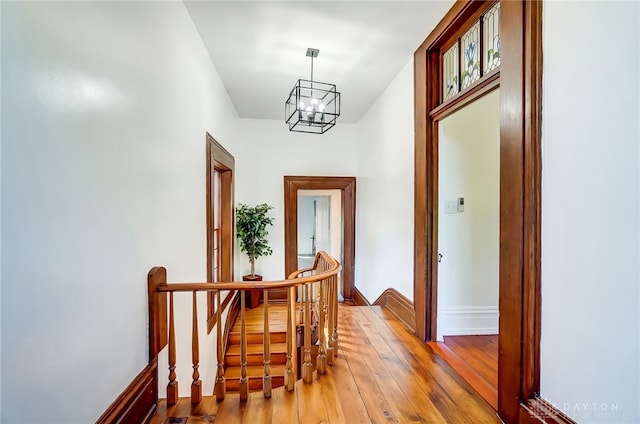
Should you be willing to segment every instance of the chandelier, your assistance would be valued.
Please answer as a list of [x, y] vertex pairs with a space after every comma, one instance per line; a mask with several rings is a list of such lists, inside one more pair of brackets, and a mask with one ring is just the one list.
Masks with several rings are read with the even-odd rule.
[[285, 119], [290, 131], [321, 134], [327, 131], [335, 125], [337, 117], [340, 116], [340, 93], [336, 91], [336, 85], [320, 82], [313, 80], [313, 59], [319, 55], [319, 49], [307, 48], [306, 56], [311, 58], [311, 80], [299, 79], [290, 92], [285, 104]]

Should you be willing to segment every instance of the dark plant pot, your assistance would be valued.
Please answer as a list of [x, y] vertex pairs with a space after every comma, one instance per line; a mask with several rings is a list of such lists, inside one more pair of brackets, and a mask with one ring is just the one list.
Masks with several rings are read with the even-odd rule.
[[[246, 291], [245, 296], [246, 306], [249, 308], [253, 308], [259, 306], [261, 297], [262, 291], [261, 289], [253, 289]], [[258, 275], [252, 276], [250, 275], [243, 276], [243, 281], [253, 282], [258, 281], [262, 281], [262, 276]]]

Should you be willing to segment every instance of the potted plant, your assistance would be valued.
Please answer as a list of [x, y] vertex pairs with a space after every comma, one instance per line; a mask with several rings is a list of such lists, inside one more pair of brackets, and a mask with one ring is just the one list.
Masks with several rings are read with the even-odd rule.
[[[237, 237], [240, 242], [240, 250], [248, 256], [250, 264], [250, 274], [243, 276], [243, 281], [261, 281], [263, 276], [255, 274], [255, 260], [262, 256], [268, 256], [272, 254], [272, 250], [267, 239], [268, 233], [267, 226], [273, 225], [273, 218], [269, 217], [268, 213], [273, 207], [265, 203], [254, 206], [250, 206], [239, 203], [236, 209], [236, 227]], [[260, 290], [251, 290], [251, 295], [249, 299], [249, 308], [259, 305]]]

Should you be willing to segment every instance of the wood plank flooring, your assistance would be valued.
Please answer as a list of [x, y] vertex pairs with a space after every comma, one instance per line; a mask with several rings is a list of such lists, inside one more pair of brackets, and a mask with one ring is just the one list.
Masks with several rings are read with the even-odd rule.
[[[287, 310], [286, 303], [273, 303], [269, 302], [269, 322], [271, 332], [286, 332]], [[251, 309], [247, 308], [245, 313], [246, 327], [246, 331], [249, 333], [262, 333], [264, 320], [263, 321], [264, 308], [262, 304], [259, 306]], [[239, 316], [231, 331], [239, 334], [241, 329], [240, 317]]]
[[498, 335], [471, 335], [469, 336], [444, 336], [444, 343], [456, 354], [469, 365], [483, 378], [497, 390], [498, 378]]
[[497, 409], [498, 359], [498, 335], [484, 335], [480, 336], [444, 336], [444, 342], [433, 342], [429, 344], [433, 349], [440, 356], [461, 376], [495, 409]]
[[188, 424], [199, 423], [350, 423], [459, 423], [480, 424], [499, 423], [494, 410], [440, 357], [428, 346], [416, 339], [407, 328], [385, 309], [380, 307], [358, 307], [341, 305], [339, 309], [339, 354], [334, 365], [327, 367], [327, 374], [314, 379], [314, 384], [296, 383], [296, 392], [287, 392], [282, 388], [274, 389], [272, 399], [264, 399], [261, 392], [250, 393], [248, 402], [240, 404], [237, 394], [228, 394], [224, 402], [218, 403], [211, 397], [207, 397], [198, 405], [192, 406], [188, 398], [181, 399], [177, 405], [167, 409], [164, 400], [160, 402], [157, 415], [152, 418], [152, 423], [172, 422], [166, 417], [189, 417]]

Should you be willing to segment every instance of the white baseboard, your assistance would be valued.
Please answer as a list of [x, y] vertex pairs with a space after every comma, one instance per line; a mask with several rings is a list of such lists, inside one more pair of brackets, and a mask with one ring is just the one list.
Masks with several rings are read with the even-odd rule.
[[460, 309], [441, 310], [438, 316], [438, 340], [441, 341], [443, 336], [456, 335], [479, 335], [498, 334], [498, 325], [499, 311], [497, 307], [469, 307]]

